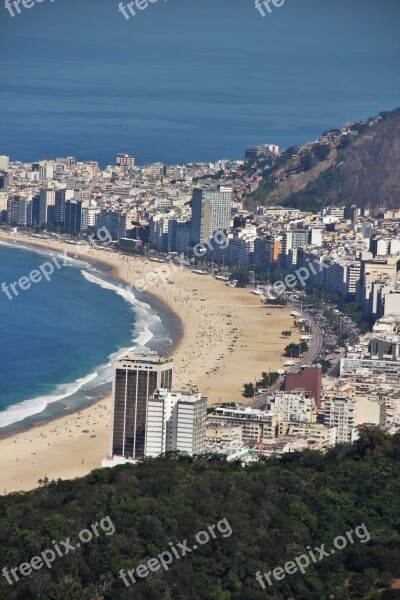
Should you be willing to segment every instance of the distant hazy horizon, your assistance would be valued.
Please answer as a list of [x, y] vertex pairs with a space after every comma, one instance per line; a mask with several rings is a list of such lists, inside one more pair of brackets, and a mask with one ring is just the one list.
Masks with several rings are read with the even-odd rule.
[[148, 162], [184, 163], [193, 160], [213, 161], [219, 158], [243, 158], [246, 145], [275, 142], [283, 148], [316, 139], [325, 129], [372, 116], [383, 110], [391, 110], [400, 104], [399, 57], [400, 4], [394, 0], [338, 0], [334, 3], [317, 0], [288, 1], [263, 19], [255, 8], [253, 0], [170, 0], [153, 4], [128, 21], [119, 13], [117, 0], [98, 0], [95, 4], [61, 0], [45, 0], [11, 18], [3, 4], [0, 8], [0, 154], [10, 155], [13, 160], [31, 161], [72, 154], [81, 160], [97, 160], [102, 166], [112, 163], [117, 152], [129, 152], [142, 164]]

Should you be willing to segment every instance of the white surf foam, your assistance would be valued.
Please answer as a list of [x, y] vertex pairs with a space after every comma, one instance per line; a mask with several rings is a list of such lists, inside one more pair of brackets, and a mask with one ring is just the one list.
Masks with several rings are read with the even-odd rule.
[[9, 247], [16, 248], [35, 253], [48, 258], [52, 258], [55, 257], [60, 263], [64, 267], [71, 266], [88, 269], [95, 271], [96, 270], [90, 263], [74, 257], [63, 254], [56, 250], [47, 249], [36, 247], [29, 247], [24, 245], [20, 243], [11, 243], [0, 241], [0, 245]]
[[22, 402], [8, 407], [0, 413], [0, 428], [22, 420], [33, 415], [43, 411], [48, 405], [54, 402], [60, 401], [70, 396], [78, 391], [86, 385], [94, 380], [99, 375], [96, 371], [70, 384], [60, 384], [53, 393], [45, 396], [41, 396], [31, 399]]
[[[66, 399], [70, 396], [82, 390], [89, 390], [112, 381], [112, 360], [125, 355], [129, 351], [133, 350], [139, 353], [148, 351], [147, 345], [154, 336], [152, 329], [159, 327], [162, 322], [160, 318], [147, 303], [139, 301], [130, 290], [107, 281], [92, 274], [99, 272], [90, 265], [76, 259], [70, 258], [71, 266], [81, 268], [81, 273], [86, 280], [103, 288], [108, 289], [119, 295], [131, 305], [136, 317], [132, 335], [133, 347], [120, 349], [108, 357], [109, 361], [105, 364], [101, 365], [92, 373], [69, 384], [60, 384], [53, 393], [26, 400], [22, 402], [8, 407], [0, 413], [0, 428], [2, 428], [32, 416], [45, 410], [49, 404]], [[0, 242], [4, 245], [15, 247], [15, 245]], [[48, 256], [47, 252], [38, 251], [38, 253]], [[82, 269], [89, 268], [91, 272]], [[22, 246], [20, 248], [31, 250]], [[173, 342], [168, 337], [168, 341]]]
[[127, 303], [131, 304], [136, 316], [136, 319], [133, 332], [133, 341], [136, 346], [144, 346], [154, 337], [154, 333], [151, 331], [151, 327], [162, 322], [160, 317], [153, 312], [150, 306], [146, 303], [139, 301], [130, 289], [121, 285], [119, 286], [94, 275], [83, 270], [81, 272], [87, 281], [98, 285], [104, 289], [110, 290], [121, 296]]

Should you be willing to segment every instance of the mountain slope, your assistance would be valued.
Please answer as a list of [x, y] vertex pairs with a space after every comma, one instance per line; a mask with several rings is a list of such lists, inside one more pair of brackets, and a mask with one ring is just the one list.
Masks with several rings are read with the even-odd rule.
[[324, 160], [316, 161], [314, 157], [315, 151], [321, 148], [321, 144], [308, 144], [300, 149], [290, 149], [284, 153], [274, 166], [265, 173], [259, 190], [249, 198], [248, 205], [261, 204], [271, 205], [276, 204], [304, 209], [317, 212], [322, 206], [350, 203], [366, 208], [381, 207], [400, 207], [400, 108], [390, 112], [381, 113], [380, 117], [352, 125], [345, 134], [336, 129], [338, 139], [327, 147], [331, 151]]

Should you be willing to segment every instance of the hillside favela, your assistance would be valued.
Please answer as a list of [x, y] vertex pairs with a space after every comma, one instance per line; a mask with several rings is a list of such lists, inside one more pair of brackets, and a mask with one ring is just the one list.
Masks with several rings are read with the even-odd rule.
[[[0, 309], [0, 600], [400, 600], [400, 110], [398, 106], [400, 47], [395, 33], [400, 11], [392, 0], [383, 0], [385, 7], [353, 0], [351, 9], [338, 0], [338, 16], [327, 2], [304, 1], [304, 9], [276, 0], [231, 9], [222, 1], [211, 22], [203, 7], [139, 1], [110, 6], [100, 0], [96, 15], [85, 6], [78, 24], [72, 6], [21, 2], [5, 3], [0, 29], [7, 58], [0, 58], [0, 75], [12, 74], [0, 97]], [[326, 29], [326, 40], [306, 36], [329, 16], [336, 25], [343, 24], [343, 47]], [[221, 32], [224, 49], [213, 38], [217, 25], [228, 22], [238, 39]], [[20, 82], [28, 65], [43, 57], [43, 72]], [[15, 36], [33, 56], [11, 55], [9, 45]], [[259, 81], [238, 81], [242, 58]], [[262, 47], [275, 54], [278, 63], [265, 65], [256, 52]], [[344, 26], [347, 9], [354, 23], [365, 18], [366, 30]], [[332, 90], [333, 82], [350, 86], [340, 102]], [[276, 42], [286, 33], [289, 47], [277, 52]], [[190, 40], [186, 29], [195, 19], [200, 25]], [[126, 49], [143, 51], [144, 67]], [[60, 46], [49, 58], [56, 30]], [[115, 46], [104, 54], [100, 37]], [[272, 108], [261, 117], [258, 101]], [[301, 94], [315, 94], [311, 107]], [[136, 65], [129, 76], [119, 69]], [[319, 50], [333, 61], [317, 59]]]

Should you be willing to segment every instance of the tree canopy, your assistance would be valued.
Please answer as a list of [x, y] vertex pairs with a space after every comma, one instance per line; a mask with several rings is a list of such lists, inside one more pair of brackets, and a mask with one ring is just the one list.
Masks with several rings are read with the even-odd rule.
[[[53, 546], [51, 542], [69, 538], [74, 544], [80, 531], [109, 515], [116, 532], [109, 536], [102, 535], [53, 562], [52, 568], [36, 571], [11, 586], [0, 576], [0, 599], [5, 600], [253, 600], [313, 600], [394, 599], [400, 597], [391, 584], [400, 577], [400, 434], [387, 436], [377, 429], [361, 429], [359, 441], [352, 445], [339, 445], [325, 454], [314, 451], [296, 452], [244, 466], [237, 461], [227, 462], [223, 456], [207, 455], [191, 457], [177, 453], [111, 469], [97, 469], [81, 480], [45, 482], [35, 491], [0, 497], [0, 566], [12, 568]], [[175, 544], [187, 539], [190, 547], [196, 533], [226, 518], [232, 529], [232, 536], [225, 538], [218, 536], [189, 555], [173, 562], [167, 571], [157, 571], [128, 588], [118, 576], [120, 569], [128, 570], [168, 549], [170, 541]], [[254, 574], [268, 572], [301, 554], [308, 547], [332, 546], [332, 540], [364, 523], [371, 538], [367, 543], [354, 543], [308, 567], [303, 574], [297, 572], [263, 590]]]

